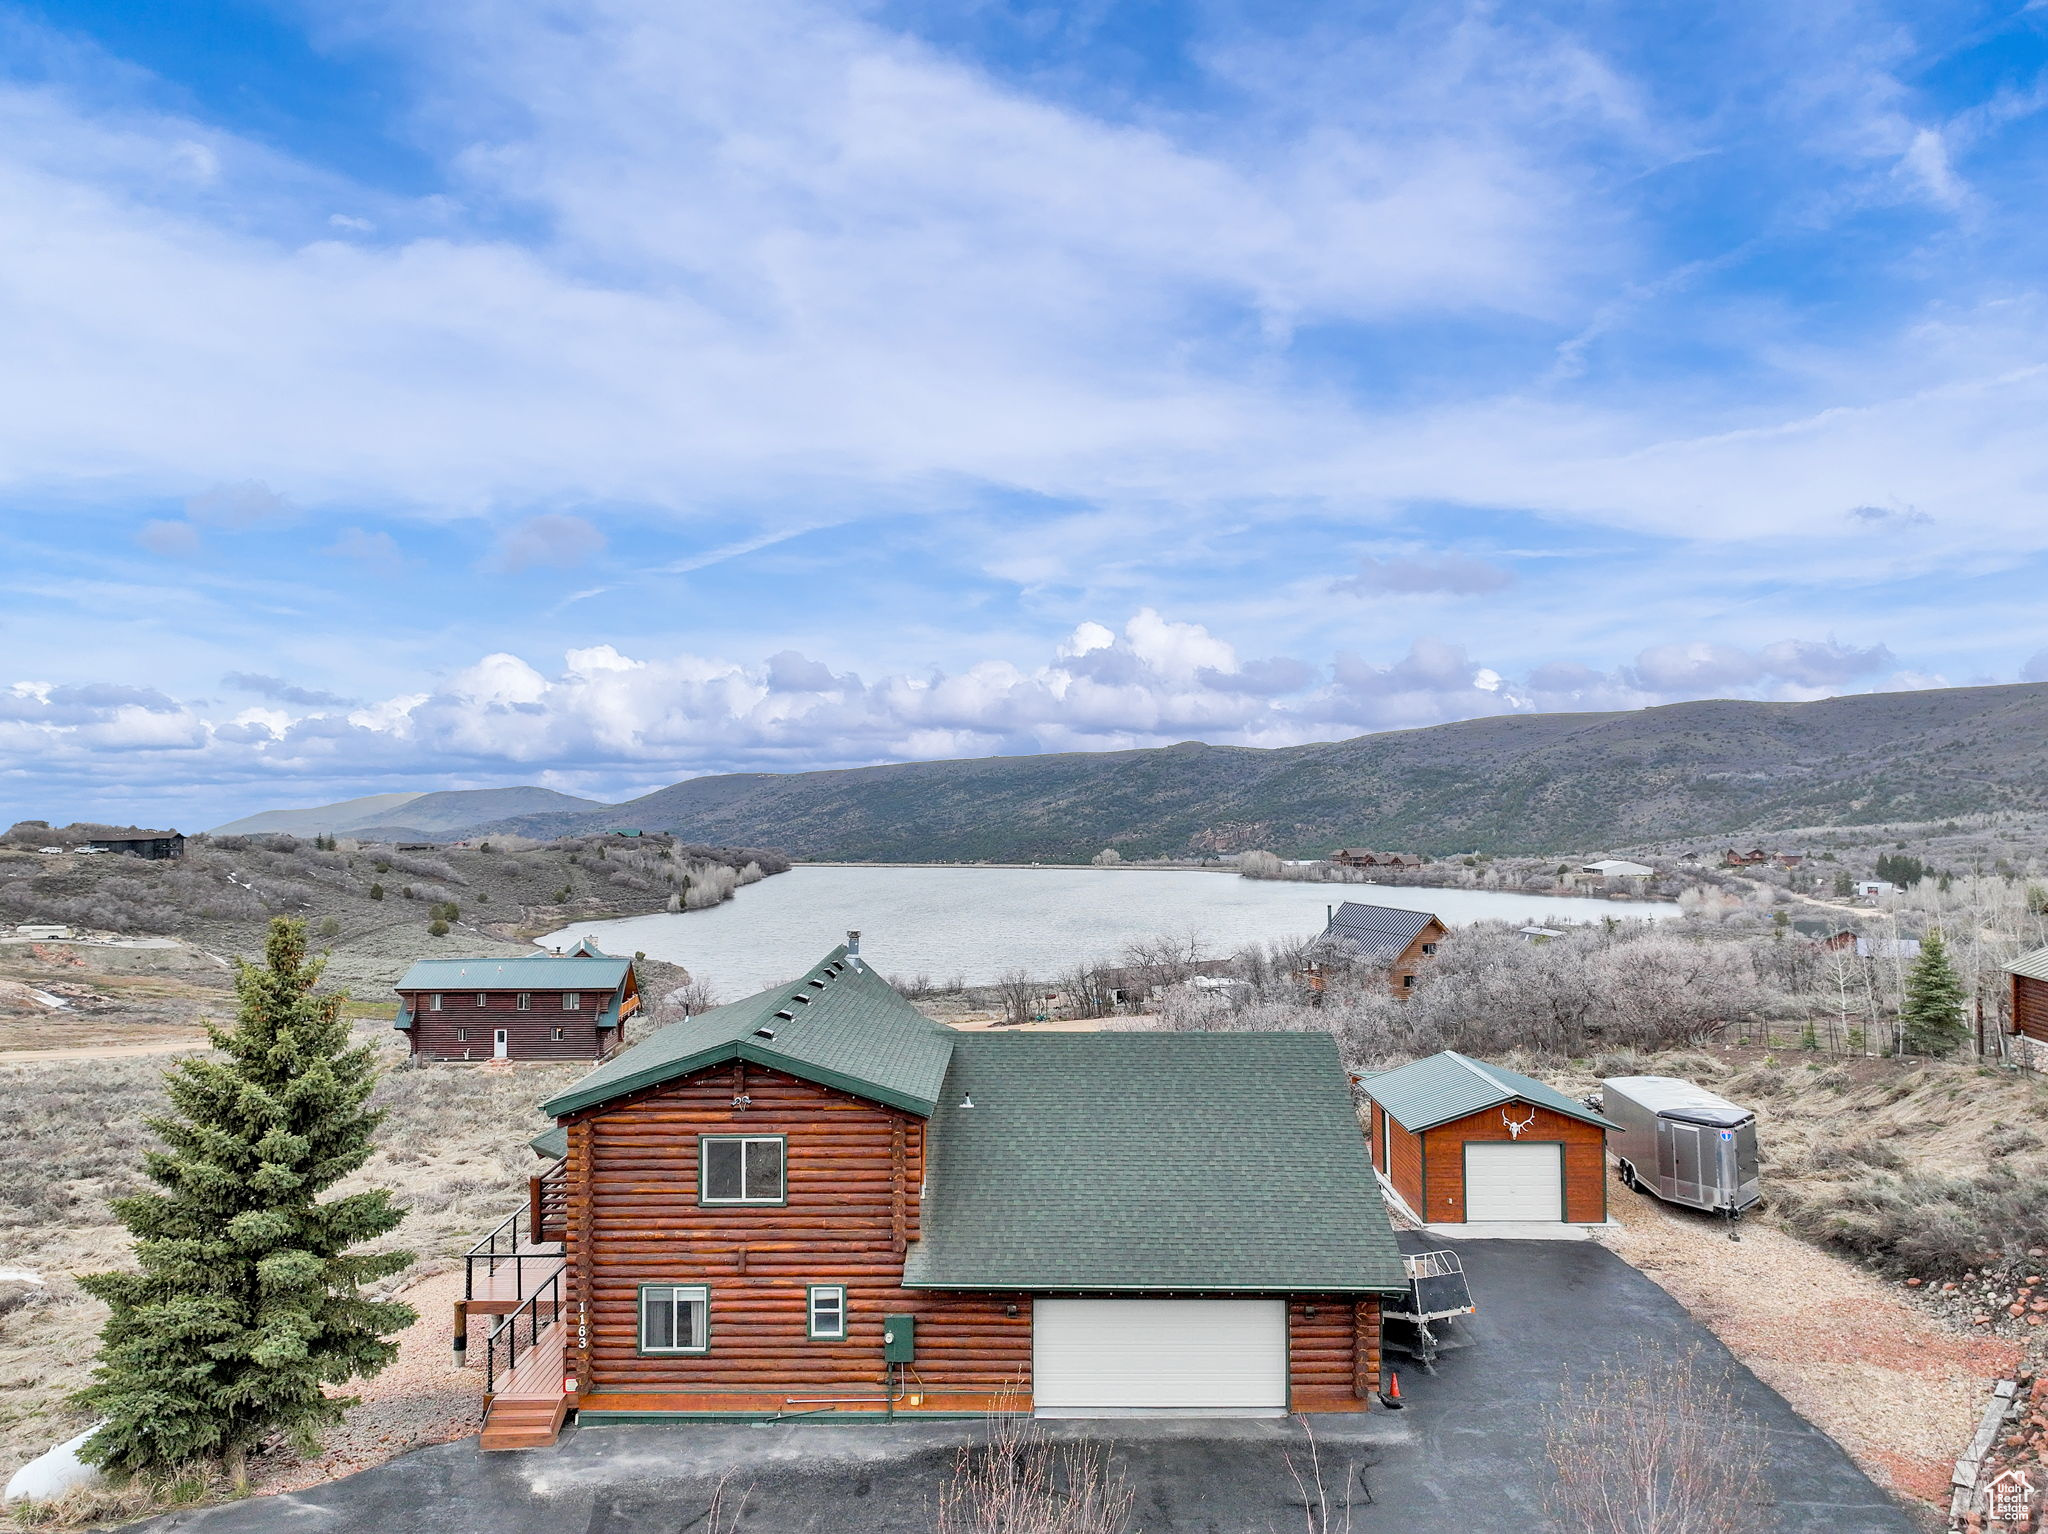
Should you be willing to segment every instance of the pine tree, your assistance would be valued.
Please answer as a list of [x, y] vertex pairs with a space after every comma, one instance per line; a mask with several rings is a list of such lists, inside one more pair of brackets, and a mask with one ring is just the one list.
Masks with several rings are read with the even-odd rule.
[[1949, 957], [1939, 928], [1928, 930], [1920, 955], [1907, 975], [1901, 1017], [1902, 1043], [1909, 1052], [1926, 1055], [1948, 1055], [1968, 1037], [1963, 1014], [1965, 991]]
[[80, 1284], [110, 1306], [94, 1381], [75, 1401], [107, 1420], [83, 1448], [83, 1457], [119, 1474], [155, 1473], [200, 1460], [217, 1460], [239, 1481], [247, 1452], [280, 1431], [307, 1445], [353, 1401], [329, 1398], [321, 1387], [378, 1373], [398, 1351], [386, 1335], [418, 1319], [411, 1306], [365, 1298], [362, 1286], [406, 1269], [410, 1253], [351, 1254], [349, 1248], [392, 1230], [404, 1216], [384, 1189], [319, 1201], [318, 1195], [367, 1162], [382, 1113], [364, 1106], [375, 1084], [370, 1048], [350, 1048], [339, 994], [313, 994], [325, 961], [307, 961], [304, 924], [279, 917], [271, 923], [263, 966], [238, 966], [239, 1015], [233, 1028], [208, 1027], [221, 1059], [187, 1058], [165, 1076], [172, 1111], [148, 1123], [167, 1148], [147, 1154], [144, 1172], [157, 1189], [114, 1201], [115, 1213], [133, 1234], [139, 1271], [95, 1274]]

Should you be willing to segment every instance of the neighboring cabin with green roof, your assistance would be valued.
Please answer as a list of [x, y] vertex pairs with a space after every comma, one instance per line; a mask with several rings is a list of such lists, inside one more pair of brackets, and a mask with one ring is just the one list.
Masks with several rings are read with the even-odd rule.
[[544, 1106], [559, 1122], [535, 1147], [563, 1157], [565, 1300], [577, 1327], [563, 1350], [563, 1380], [585, 1421], [711, 1416], [978, 1414], [1002, 1406], [1054, 1415], [1143, 1412], [1243, 1415], [1365, 1410], [1379, 1389], [1379, 1299], [1407, 1285], [1335, 1042], [1325, 1033], [965, 1033], [925, 1019], [862, 961], [854, 941], [787, 983], [665, 1028], [614, 1057]]

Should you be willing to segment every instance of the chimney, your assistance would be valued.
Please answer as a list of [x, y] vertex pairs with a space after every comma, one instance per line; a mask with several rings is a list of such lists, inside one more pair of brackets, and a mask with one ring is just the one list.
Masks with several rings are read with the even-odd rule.
[[859, 930], [849, 930], [846, 935], [846, 950], [849, 958], [859, 958], [861, 934]]

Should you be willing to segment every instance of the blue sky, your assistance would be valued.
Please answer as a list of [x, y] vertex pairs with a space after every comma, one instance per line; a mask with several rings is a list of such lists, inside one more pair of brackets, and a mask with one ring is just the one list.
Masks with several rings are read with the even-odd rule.
[[382, 791], [534, 782], [610, 800], [699, 773], [1201, 740], [1276, 745], [1492, 713], [2048, 679], [2048, 299], [2048, 6], [965, 4], [517, 0], [432, 6], [65, 2], [0, 9], [0, 814], [214, 823], [254, 808]]

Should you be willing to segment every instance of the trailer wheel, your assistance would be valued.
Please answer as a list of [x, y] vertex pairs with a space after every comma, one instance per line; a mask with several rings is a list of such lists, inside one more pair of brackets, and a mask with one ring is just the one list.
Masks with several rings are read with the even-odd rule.
[[1634, 1191], [1639, 1189], [1639, 1181], [1632, 1164], [1624, 1159], [1618, 1163], [1619, 1177], [1625, 1188]]

